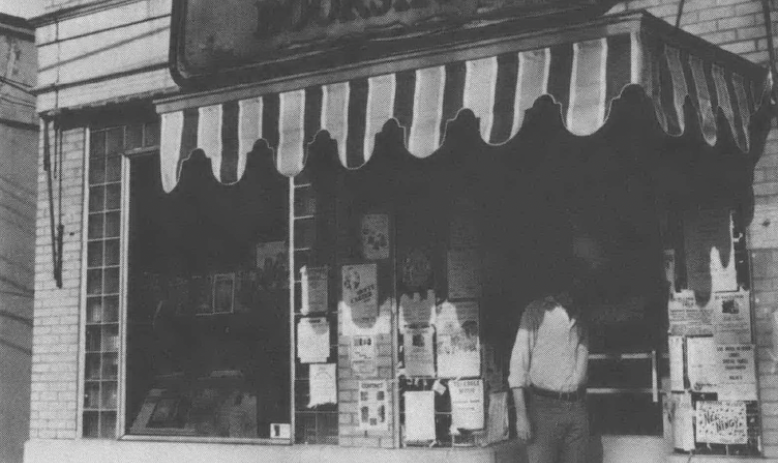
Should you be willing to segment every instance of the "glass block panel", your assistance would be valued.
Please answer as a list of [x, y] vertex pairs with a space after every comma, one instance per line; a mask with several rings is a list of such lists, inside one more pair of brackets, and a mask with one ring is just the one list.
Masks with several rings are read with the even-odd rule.
[[85, 412], [83, 418], [83, 433], [84, 437], [96, 438], [99, 437], [99, 416], [98, 412]]
[[103, 326], [102, 337], [102, 350], [105, 352], [113, 352], [118, 351], [119, 343], [119, 332], [118, 325], [114, 324], [111, 325]]
[[98, 325], [91, 326], [87, 326], [86, 331], [86, 350], [89, 352], [97, 352], [101, 350], [101, 332], [102, 328]]
[[111, 184], [106, 186], [105, 195], [106, 200], [105, 205], [106, 210], [116, 210], [120, 208], [121, 204], [121, 184]]
[[110, 382], [103, 384], [101, 398], [101, 407], [104, 409], [115, 409], [117, 405], [117, 383]]
[[100, 382], [86, 382], [85, 386], [84, 395], [84, 408], [99, 408], [100, 390]]
[[97, 157], [103, 157], [105, 153], [105, 134], [104, 130], [99, 132], [92, 132], [90, 138], [90, 157], [94, 158]]
[[109, 268], [104, 270], [104, 294], [115, 294], [119, 292], [119, 274], [120, 276], [119, 268]]
[[116, 239], [104, 241], [105, 246], [104, 251], [104, 265], [106, 266], [119, 265], [120, 255], [120, 241]]
[[105, 186], [94, 186], [89, 188], [89, 212], [98, 212], [103, 210], [105, 206]]
[[99, 267], [103, 266], [103, 251], [104, 241], [93, 241], [88, 243], [87, 253], [88, 267], [90, 268]]
[[87, 270], [87, 293], [91, 295], [96, 294], [102, 293], [102, 270], [98, 269]]
[[101, 369], [100, 354], [90, 353], [86, 355], [85, 369], [85, 373], [86, 379], [91, 380], [96, 380], [100, 379], [101, 373]]
[[124, 127], [118, 127], [105, 131], [105, 151], [108, 156], [119, 153], [123, 149], [124, 143]]
[[89, 179], [90, 185], [100, 184], [105, 183], [105, 172], [106, 168], [105, 163], [105, 158], [101, 157], [91, 159], [89, 165]]
[[110, 296], [104, 298], [104, 321], [107, 323], [118, 322], [119, 306], [119, 300], [118, 296]]
[[125, 149], [136, 149], [142, 147], [143, 143], [143, 126], [139, 124], [135, 124], [126, 126], [125, 139]]
[[115, 437], [116, 427], [116, 412], [101, 412], [100, 425], [100, 436], [104, 438], [108, 438]]
[[105, 167], [106, 175], [105, 173], [106, 182], [116, 182], [120, 181], [121, 177], [121, 156], [108, 156], [106, 159], [106, 169]]
[[111, 238], [115, 237], [119, 237], [120, 229], [120, 223], [121, 221], [119, 212], [110, 212], [105, 215], [105, 225], [104, 236]]
[[87, 323], [101, 323], [103, 319], [102, 306], [102, 298], [98, 296], [99, 297], [91, 297], [87, 298]]
[[88, 221], [88, 238], [91, 239], [102, 238], [104, 231], [104, 218], [103, 214], [90, 214]]
[[118, 362], [116, 353], [102, 354], [102, 379], [116, 379], [118, 376]]

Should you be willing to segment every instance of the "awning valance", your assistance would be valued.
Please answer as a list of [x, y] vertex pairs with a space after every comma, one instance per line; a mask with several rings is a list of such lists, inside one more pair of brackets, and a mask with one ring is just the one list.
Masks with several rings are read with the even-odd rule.
[[[526, 112], [541, 95], [550, 95], [560, 105], [562, 120], [572, 134], [583, 137], [595, 133], [608, 120], [611, 103], [628, 84], [640, 84], [651, 99], [658, 124], [670, 135], [680, 135], [693, 126], [709, 145], [715, 145], [722, 130], [727, 130], [741, 152], [748, 153], [751, 144], [750, 117], [756, 110], [764, 92], [766, 72], [756, 66], [681, 32], [668, 36], [643, 28], [579, 41], [562, 41], [557, 30], [548, 46], [511, 50], [475, 59], [455, 60], [439, 65], [355, 78], [346, 81], [307, 86], [302, 82], [299, 89], [259, 95], [205, 106], [184, 108], [162, 114], [161, 170], [164, 190], [170, 191], [176, 186], [182, 164], [194, 150], [202, 150], [211, 161], [212, 173], [225, 184], [239, 180], [245, 169], [246, 156], [260, 139], [275, 151], [276, 166], [281, 173], [290, 177], [300, 172], [305, 164], [307, 146], [323, 131], [336, 142], [340, 161], [347, 168], [358, 168], [371, 158], [376, 137], [392, 119], [404, 130], [406, 150], [422, 159], [437, 150], [445, 139], [447, 124], [466, 108], [477, 116], [482, 139], [491, 146], [505, 143], [519, 132]], [[683, 108], [687, 97], [691, 101], [697, 121], [690, 123]], [[724, 119], [727, 127], [719, 127]]]

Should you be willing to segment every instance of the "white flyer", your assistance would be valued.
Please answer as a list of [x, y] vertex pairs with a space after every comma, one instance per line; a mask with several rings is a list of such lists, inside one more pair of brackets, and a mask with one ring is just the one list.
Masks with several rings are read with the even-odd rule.
[[378, 376], [378, 369], [377, 358], [378, 354], [377, 347], [377, 338], [374, 336], [357, 335], [351, 337], [350, 350], [350, 359], [352, 374], [359, 378], [373, 378]]
[[434, 398], [435, 393], [432, 391], [406, 391], [404, 394], [405, 408], [405, 441], [410, 441], [414, 442], [423, 441], [431, 441], [436, 439], [435, 427]]
[[386, 380], [373, 380], [369, 381], [360, 381], [358, 390], [359, 396], [358, 402], [359, 410], [359, 429], [366, 430], [384, 430], [388, 429], [388, 390]]
[[309, 365], [309, 402], [307, 406], [309, 408], [325, 404], [337, 404], [337, 388], [336, 384], [337, 369], [337, 365], [333, 363], [315, 363]]
[[449, 381], [449, 388], [451, 397], [452, 417], [452, 427], [457, 429], [468, 430], [479, 430], [484, 428], [484, 400], [483, 381], [480, 379], [470, 379], [466, 380], [455, 380]]
[[481, 375], [481, 366], [479, 332], [479, 310], [477, 302], [467, 301], [461, 301], [455, 303], [445, 302], [438, 309], [436, 317], [437, 341], [437, 360], [438, 376], [445, 378], [474, 377]]
[[330, 351], [330, 329], [328, 320], [324, 317], [306, 317], [299, 320], [297, 327], [297, 353], [298, 357], [302, 363], [325, 363], [329, 357]]
[[407, 328], [403, 333], [403, 349], [405, 364], [405, 372], [407, 376], [414, 377], [435, 377], [433, 336], [434, 332], [430, 326], [418, 327]]

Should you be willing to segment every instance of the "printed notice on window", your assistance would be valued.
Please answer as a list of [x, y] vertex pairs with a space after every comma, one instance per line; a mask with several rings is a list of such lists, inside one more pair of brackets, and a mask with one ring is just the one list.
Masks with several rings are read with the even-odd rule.
[[300, 319], [297, 326], [297, 341], [298, 357], [302, 363], [323, 363], [327, 361], [330, 351], [330, 329], [328, 320], [324, 317], [309, 317]]
[[372, 378], [378, 376], [377, 353], [377, 338], [374, 336], [367, 336], [359, 335], [357, 336], [352, 336], [351, 341], [350, 357], [352, 373], [355, 376], [361, 378]]
[[403, 342], [403, 348], [405, 363], [405, 374], [408, 376], [419, 376], [434, 377], [435, 373], [433, 339], [433, 329], [430, 326], [422, 327], [409, 328], [404, 331]]
[[301, 294], [301, 313], [303, 314], [327, 312], [328, 308], [328, 277], [329, 273], [327, 267], [311, 267], [303, 266], [301, 270], [302, 293]]
[[471, 379], [469, 380], [453, 380], [449, 382], [449, 388], [451, 397], [452, 417], [452, 427], [459, 430], [478, 430], [484, 428], [484, 402], [483, 381], [480, 379]]
[[349, 307], [351, 316], [354, 319], [376, 318], [378, 314], [378, 301], [377, 268], [377, 264], [358, 264], [356, 265], [346, 265], [342, 267], [342, 298], [344, 303]]
[[336, 364], [332, 363], [318, 364], [320, 363], [309, 364], [309, 398], [308, 408], [312, 408], [319, 405], [328, 404], [337, 404], [336, 374]]
[[404, 393], [405, 405], [405, 441], [417, 442], [431, 441], [436, 439], [435, 428], [434, 403], [434, 391], [408, 391]]
[[384, 430], [388, 429], [388, 420], [387, 411], [388, 397], [387, 382], [384, 380], [374, 380], [372, 381], [360, 381], [358, 392], [359, 396], [358, 400], [359, 410], [359, 429], [364, 430]]
[[456, 303], [446, 302], [440, 306], [436, 316], [438, 376], [445, 378], [469, 377], [480, 376], [481, 368], [478, 315], [479, 311], [477, 303], [472, 301], [461, 301]]

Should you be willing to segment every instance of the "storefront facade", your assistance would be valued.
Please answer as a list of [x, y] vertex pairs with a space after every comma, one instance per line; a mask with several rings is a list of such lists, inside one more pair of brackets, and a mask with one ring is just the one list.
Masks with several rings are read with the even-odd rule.
[[[771, 118], [765, 70], [643, 13], [611, 15], [570, 24], [569, 19], [521, 19], [474, 39], [460, 33], [382, 58], [366, 47], [361, 59], [345, 63], [328, 54], [320, 65], [291, 60], [301, 71], [253, 79], [193, 60], [173, 63], [177, 84], [168, 71], [169, 1], [93, 2], [39, 18], [38, 44], [42, 57], [38, 106], [46, 121], [40, 155], [58, 158], [64, 170], [59, 219], [64, 227], [62, 274], [51, 276], [51, 247], [46, 241], [48, 202], [40, 202], [31, 438], [26, 461], [101, 459], [139, 461], [154, 458], [253, 461], [362, 460], [366, 449], [388, 460], [523, 461], [521, 445], [508, 435], [507, 359], [522, 307], [577, 258], [599, 266], [589, 400], [594, 418], [593, 461], [671, 461], [692, 452], [742, 460], [771, 457], [770, 399], [770, 319], [761, 286], [771, 270], [753, 245], [771, 247], [771, 205], [755, 199], [755, 168], [762, 157]], [[722, 379], [716, 361], [695, 358], [692, 353], [732, 348], [745, 373]], [[173, 18], [174, 51], [181, 43], [181, 9]], [[691, 406], [710, 420], [689, 425]], [[718, 435], [712, 429], [723, 420], [737, 423]]]

